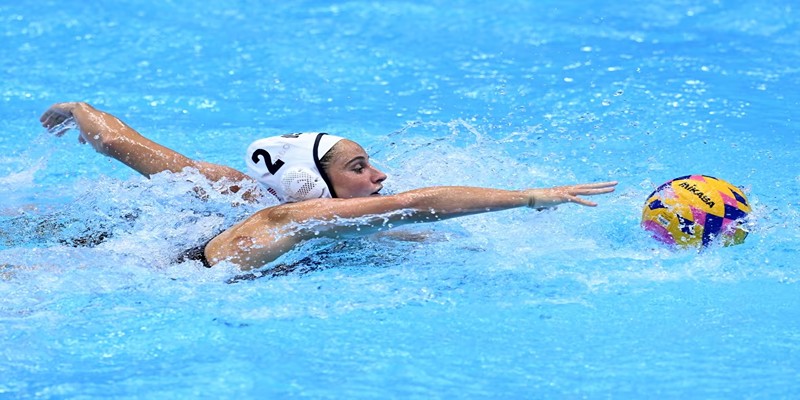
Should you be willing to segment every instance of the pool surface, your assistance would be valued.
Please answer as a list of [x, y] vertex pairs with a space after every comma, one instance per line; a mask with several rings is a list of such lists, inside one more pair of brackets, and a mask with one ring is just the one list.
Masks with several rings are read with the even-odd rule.
[[[422, 398], [720, 398], [790, 399], [800, 397], [800, 162], [797, 111], [800, 101], [800, 19], [797, 5], [790, 0], [603, 2], [510, 1], [252, 2], [127, 1], [111, 4], [21, 0], [0, 4], [0, 103], [0, 398]], [[192, 194], [199, 177], [190, 172], [146, 178], [78, 143], [76, 131], [57, 138], [42, 129], [37, 119], [53, 102], [86, 101], [119, 117], [146, 136], [188, 156], [245, 170], [244, 150], [254, 139], [288, 132], [325, 131], [358, 140], [388, 177], [389, 193], [430, 185], [469, 185], [516, 189], [619, 179], [616, 193], [597, 198], [597, 209], [567, 205], [543, 212], [517, 209], [397, 229], [409, 241], [380, 235], [345, 241], [311, 240], [283, 257], [286, 262], [309, 259], [320, 268], [231, 283], [238, 271], [225, 265], [205, 270], [197, 261], [174, 262], [174, 255], [267, 205], [239, 205], [232, 196], [214, 195], [202, 202]], [[753, 208], [744, 245], [677, 252], [658, 244], [639, 226], [643, 202], [658, 184], [689, 173], [716, 176], [743, 188]]]

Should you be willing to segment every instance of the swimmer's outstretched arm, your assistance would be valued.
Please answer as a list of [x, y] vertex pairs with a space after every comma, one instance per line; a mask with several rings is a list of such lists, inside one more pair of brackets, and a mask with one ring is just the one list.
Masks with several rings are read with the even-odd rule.
[[515, 191], [473, 187], [433, 187], [418, 189], [394, 195], [347, 199], [326, 199], [310, 200], [267, 208], [227, 230], [215, 238], [206, 246], [205, 255], [212, 265], [226, 259], [244, 269], [258, 268], [272, 261], [302, 241], [317, 236], [340, 237], [354, 234], [365, 235], [389, 224], [398, 225], [419, 222], [430, 222], [468, 215], [524, 207], [539, 209], [551, 207], [565, 203], [573, 203], [586, 206], [597, 206], [592, 202], [581, 197], [614, 192], [617, 181]]
[[[96, 109], [87, 103], [79, 102], [67, 102], [54, 104], [41, 116], [40, 121], [44, 127], [60, 136], [70, 129], [70, 122], [74, 121], [80, 133], [79, 138], [80, 143], [88, 143], [99, 153], [114, 158], [147, 177], [164, 171], [179, 172], [188, 167], [196, 168], [208, 179], [215, 182], [225, 179], [235, 182], [252, 179], [245, 174], [230, 167], [194, 160], [148, 139], [122, 121], [110, 114]], [[238, 186], [232, 185], [222, 190], [235, 192], [239, 190]]]
[[403, 210], [408, 212], [393, 217], [400, 223], [407, 222], [427, 222], [474, 214], [524, 207], [543, 209], [566, 203], [572, 203], [593, 207], [598, 204], [580, 197], [610, 193], [615, 190], [617, 182], [594, 183], [522, 190], [511, 190], [458, 186], [442, 186], [417, 189], [394, 195], [347, 199], [312, 200], [293, 204], [292, 220], [326, 220], [356, 218], [371, 215], [378, 215], [377, 221], [385, 221], [385, 214]]

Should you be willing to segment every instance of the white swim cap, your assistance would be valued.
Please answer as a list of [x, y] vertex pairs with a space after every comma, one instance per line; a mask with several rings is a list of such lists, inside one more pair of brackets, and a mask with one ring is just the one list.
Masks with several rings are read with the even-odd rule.
[[333, 187], [319, 160], [339, 141], [343, 138], [323, 133], [296, 133], [266, 138], [255, 141], [247, 148], [246, 161], [251, 176], [267, 186], [269, 192], [276, 196], [282, 202], [296, 202], [316, 198], [329, 198], [336, 197]]

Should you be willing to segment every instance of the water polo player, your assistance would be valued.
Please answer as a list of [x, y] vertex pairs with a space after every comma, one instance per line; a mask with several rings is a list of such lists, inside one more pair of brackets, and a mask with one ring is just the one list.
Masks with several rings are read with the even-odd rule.
[[[119, 119], [82, 102], [70, 102], [54, 104], [39, 118], [44, 127], [60, 136], [76, 125], [81, 143], [89, 143], [98, 152], [118, 160], [147, 177], [164, 171], [179, 172], [187, 168], [195, 168], [223, 193], [236, 193], [243, 189], [242, 183], [254, 179], [266, 186], [267, 191], [279, 199], [281, 204], [265, 208], [221, 232], [195, 251], [196, 258], [209, 267], [222, 262], [233, 263], [244, 271], [265, 266], [303, 241], [317, 236], [338, 237], [355, 234], [368, 234], [384, 227], [419, 222], [431, 222], [455, 217], [520, 207], [545, 208], [565, 203], [593, 206], [597, 204], [578, 196], [598, 195], [613, 192], [617, 182], [607, 182], [534, 189], [512, 190], [457, 186], [428, 187], [391, 195], [380, 195], [386, 175], [374, 167], [364, 149], [355, 142], [336, 136], [319, 133], [292, 134], [261, 139], [250, 145], [247, 151], [246, 160], [250, 176], [230, 167], [191, 159], [144, 137]], [[251, 191], [242, 194], [242, 198], [257, 202], [259, 194]]]

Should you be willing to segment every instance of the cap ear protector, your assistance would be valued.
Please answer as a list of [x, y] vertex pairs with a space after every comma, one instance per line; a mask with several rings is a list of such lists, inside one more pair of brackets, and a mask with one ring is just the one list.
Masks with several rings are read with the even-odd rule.
[[336, 194], [330, 181], [319, 161], [335, 144], [343, 138], [323, 133], [296, 133], [262, 139], [253, 142], [247, 149], [246, 163], [251, 176], [266, 186], [269, 192], [276, 196], [281, 202], [296, 202], [316, 198], [335, 198]]
[[281, 178], [281, 184], [285, 198], [284, 201], [289, 202], [294, 202], [301, 201], [313, 198], [332, 197], [326, 183], [319, 175], [308, 169], [298, 167], [285, 170]]

